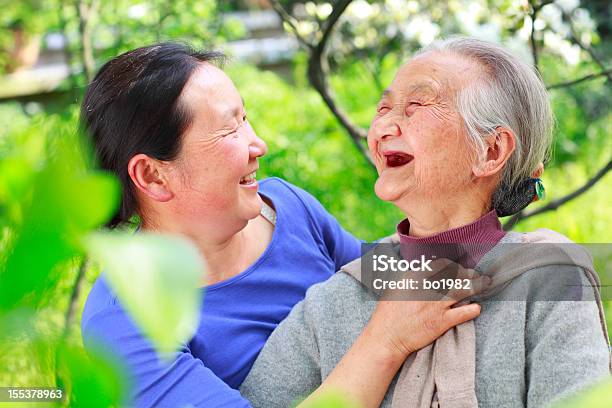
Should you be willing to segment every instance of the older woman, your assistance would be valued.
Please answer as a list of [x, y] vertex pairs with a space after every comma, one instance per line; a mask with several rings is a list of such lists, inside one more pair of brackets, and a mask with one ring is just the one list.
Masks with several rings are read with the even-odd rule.
[[[407, 217], [398, 226], [402, 257], [412, 249], [449, 243], [467, 268], [486, 269], [497, 259], [507, 259], [507, 264], [516, 263], [502, 244], [520, 242], [520, 234], [503, 232], [497, 217], [518, 212], [534, 199], [551, 139], [552, 116], [547, 93], [537, 73], [498, 45], [471, 39], [454, 39], [436, 43], [400, 68], [389, 88], [383, 93], [367, 137], [379, 175], [374, 191], [383, 200], [393, 202]], [[481, 302], [482, 312], [471, 327], [466, 322], [418, 353], [412, 353], [385, 396], [382, 406], [431, 407], [539, 407], [610, 374], [610, 354], [605, 329], [596, 302], [573, 297], [555, 300], [536, 296], [557, 279], [568, 274], [577, 277], [579, 286], [590, 287], [586, 272], [574, 266], [533, 260], [533, 267]], [[285, 407], [310, 392], [326, 379], [367, 323], [377, 304], [377, 294], [369, 290], [361, 274], [366, 270], [356, 260], [324, 283], [313, 286], [269, 339], [240, 390], [257, 407]], [[516, 288], [528, 288], [527, 293], [542, 301], [528, 302], [512, 296]]]
[[[278, 178], [257, 181], [258, 158], [265, 154], [267, 147], [250, 126], [242, 99], [230, 79], [214, 64], [222, 55], [209, 52], [197, 52], [179, 44], [158, 44], [124, 53], [105, 64], [88, 87], [82, 107], [82, 121], [93, 142], [102, 167], [116, 174], [123, 187], [121, 206], [110, 226], [121, 226], [138, 214], [141, 230], [180, 234], [194, 241], [209, 265], [203, 281], [204, 298], [200, 326], [192, 339], [179, 350], [171, 364], [165, 364], [124, 309], [103, 275], [95, 283], [83, 311], [82, 332], [86, 348], [100, 348], [113, 354], [123, 364], [132, 386], [128, 405], [143, 407], [155, 406], [242, 407], [250, 405], [237, 391], [270, 333], [300, 300], [311, 285], [328, 279], [336, 270], [359, 255], [360, 242], [345, 231], [310, 194]], [[423, 347], [453, 326], [478, 316], [480, 308], [475, 304], [452, 308], [456, 301], [444, 302], [380, 304], [378, 317], [372, 319], [332, 375], [321, 386], [345, 389], [364, 405], [371, 404], [373, 386], [381, 396], [407, 355], [405, 350]], [[411, 316], [390, 327], [389, 319]]]

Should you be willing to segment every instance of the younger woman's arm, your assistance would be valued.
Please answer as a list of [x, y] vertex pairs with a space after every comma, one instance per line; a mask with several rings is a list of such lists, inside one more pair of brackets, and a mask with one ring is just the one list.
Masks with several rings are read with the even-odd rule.
[[129, 382], [127, 393], [128, 401], [122, 401], [121, 406], [130, 406], [139, 408], [154, 407], [173, 407], [184, 406], [208, 408], [229, 406], [246, 408], [250, 407], [249, 402], [212, 372], [201, 360], [193, 356], [187, 346], [182, 347], [171, 361], [162, 361], [152, 343], [145, 337], [126, 312], [118, 304], [106, 307], [87, 317], [83, 324], [83, 340], [88, 351], [104, 353], [115, 358], [121, 365], [120, 369], [124, 372]]

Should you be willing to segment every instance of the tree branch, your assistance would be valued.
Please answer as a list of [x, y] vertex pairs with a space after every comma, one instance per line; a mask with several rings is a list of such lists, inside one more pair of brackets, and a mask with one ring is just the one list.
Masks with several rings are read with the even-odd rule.
[[553, 3], [555, 0], [545, 0], [537, 4], [533, 0], [529, 0], [528, 3], [531, 8], [530, 17], [531, 21], [530, 45], [534, 66], [539, 72], [539, 63], [538, 50], [535, 35], [535, 20], [536, 22], [538, 12], [545, 6]]
[[512, 216], [504, 225], [504, 230], [510, 230], [520, 221], [546, 212], [556, 210], [562, 205], [579, 196], [587, 191], [591, 188], [609, 172], [612, 168], [612, 159], [611, 159], [592, 177], [580, 187], [572, 192], [558, 199], [551, 202], [547, 205], [530, 212], [526, 213], [522, 211]]
[[612, 69], [608, 69], [600, 72], [587, 75], [570, 81], [562, 82], [546, 86], [548, 90], [561, 88], [568, 87], [587, 81], [591, 80], [596, 79], [603, 76], [609, 77], [612, 73]]
[[77, 273], [71, 294], [68, 307], [65, 316], [64, 331], [63, 335], [65, 339], [68, 336], [72, 323], [75, 313], [77, 301], [78, 301], [82, 284], [87, 270], [89, 265], [88, 259], [86, 257], [81, 260]]
[[97, 11], [99, 3], [99, 0], [91, 0], [91, 4], [87, 5], [85, 0], [75, 0], [75, 6], [79, 20], [79, 32], [81, 39], [81, 53], [82, 61], [86, 77], [88, 82], [92, 80], [95, 74], [95, 61], [93, 53], [93, 47], [91, 35], [92, 25], [92, 17]]
[[[65, 344], [69, 336], [75, 313], [77, 302], [78, 301], [82, 285], [88, 268], [89, 262], [87, 256], [81, 259], [71, 294], [68, 307], [65, 314], [64, 326], [61, 337], [60, 344]], [[55, 367], [55, 385], [61, 388], [64, 388], [63, 382], [59, 370], [59, 347], [55, 347], [55, 357], [54, 361]]]
[[602, 72], [606, 72], [605, 75], [608, 79], [610, 85], [612, 86], [612, 73], [607, 72], [608, 71], [605, 65], [601, 59], [597, 55], [592, 48], [586, 45], [578, 38], [573, 22], [572, 17], [559, 5], [555, 4], [560, 11], [562, 15], [563, 20], [567, 22], [570, 29], [570, 38], [572, 42], [580, 47], [583, 51], [587, 52], [594, 62], [598, 65]]
[[384, 90], [384, 86], [380, 80], [380, 64], [376, 65], [371, 61], [371, 59], [366, 56], [363, 60], [364, 65], [376, 86], [377, 90], [381, 95]]
[[77, 88], [77, 82], [76, 77], [72, 70], [72, 63], [73, 57], [67, 32], [68, 21], [67, 20], [64, 11], [66, 7], [63, 1], [60, 4], [61, 6], [58, 11], [58, 19], [60, 32], [63, 38], [64, 44], [63, 50], [62, 50], [64, 58], [68, 67], [68, 73], [69, 77], [70, 87], [74, 89]]
[[352, 0], [340, 0], [336, 4], [332, 12], [328, 18], [323, 28], [323, 33], [319, 41], [311, 50], [308, 61], [308, 75], [309, 81], [313, 87], [317, 90], [332, 113], [346, 130], [353, 143], [360, 153], [366, 158], [370, 165], [374, 168], [373, 162], [369, 152], [362, 141], [367, 138], [367, 132], [362, 128], [356, 125], [350, 120], [348, 116], [336, 103], [328, 86], [327, 79], [329, 72], [328, 62], [326, 54], [326, 46], [334, 27]]
[[[582, 186], [570, 193], [542, 207], [530, 212], [526, 212], [522, 211], [512, 216], [504, 225], [504, 230], [510, 230], [520, 221], [546, 212], [556, 210], [562, 205], [579, 196], [590, 189], [612, 169], [612, 160], [611, 160], [591, 178], [585, 182]], [[553, 89], [567, 87], [603, 76], [607, 77], [609, 85], [612, 85], [612, 69], [607, 69], [604, 63], [596, 54], [592, 48], [586, 45], [579, 39], [575, 30], [571, 16], [559, 5], [555, 4], [561, 13], [564, 21], [566, 21], [570, 29], [570, 37], [572, 42], [580, 47], [583, 51], [587, 52], [592, 59], [600, 68], [601, 72], [594, 74], [590, 74], [574, 80], [559, 83], [548, 86], [547, 89]], [[537, 7], [540, 9], [545, 5], [553, 2], [547, 0]], [[532, 29], [532, 47], [534, 46], [533, 39], [533, 26]], [[535, 10], [531, 15], [535, 15]]]
[[330, 15], [321, 28], [322, 32], [321, 39], [315, 44], [311, 43], [299, 35], [297, 28], [293, 22], [293, 19], [276, 0], [272, 0], [271, 3], [275, 10], [282, 20], [288, 24], [294, 32], [299, 41], [306, 47], [308, 54], [308, 66], [307, 73], [310, 84], [319, 93], [327, 107], [347, 132], [351, 140], [360, 153], [364, 156], [370, 165], [374, 168], [373, 162], [367, 148], [363, 142], [368, 136], [366, 130], [354, 124], [347, 115], [336, 103], [327, 82], [327, 78], [329, 75], [329, 70], [326, 52], [326, 46], [334, 27], [352, 0], [339, 0], [335, 5]]
[[281, 18], [282, 22], [287, 23], [291, 29], [293, 33], [299, 42], [307, 49], [312, 49], [313, 45], [300, 34], [296, 25], [295, 24], [294, 19], [284, 8], [277, 0], [270, 0], [271, 4], [274, 10], [278, 15]]
[[342, 15], [352, 0], [339, 0], [335, 5], [331, 13], [322, 28], [323, 32], [321, 38], [315, 48], [315, 51], [321, 54], [323, 54], [328, 41], [331, 34], [335, 25]]
[[533, 60], [534, 67], [539, 71], [539, 66], [538, 51], [535, 36], [535, 23], [537, 16], [538, 11], [543, 6], [535, 6], [531, 0], [528, 2], [531, 7], [531, 11], [530, 15], [531, 21], [530, 46]]
[[545, 0], [543, 1], [537, 5], [534, 6], [534, 8], [538, 11], [539, 11], [545, 6], [554, 3], [555, 0]]

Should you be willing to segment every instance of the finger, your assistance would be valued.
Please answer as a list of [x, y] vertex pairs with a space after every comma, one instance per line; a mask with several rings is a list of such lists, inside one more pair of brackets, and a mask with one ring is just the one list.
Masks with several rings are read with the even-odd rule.
[[533, 232], [527, 233], [522, 236], [522, 241], [526, 243], [572, 243], [572, 241], [568, 238], [563, 235], [549, 229], [544, 228], [540, 228]]
[[473, 269], [465, 268], [459, 264], [451, 261], [449, 261], [442, 264], [446, 265], [446, 269], [427, 279], [432, 283], [431, 289], [423, 296], [427, 300], [453, 300], [452, 305], [459, 300], [480, 292], [486, 287], [487, 279], [482, 280], [478, 280], [481, 276], [479, 272]]
[[521, 240], [522, 242], [527, 243], [536, 243], [540, 242], [545, 241], [545, 234], [538, 230], [528, 233], [522, 235]]
[[[459, 263], [443, 258], [444, 259], [440, 259], [440, 263], [436, 264], [435, 275], [430, 277], [431, 278], [441, 279], [445, 278], [460, 279], [474, 279], [479, 277], [480, 273], [474, 269], [464, 267]], [[431, 265], [434, 265], [433, 261]]]
[[471, 279], [460, 279], [460, 287], [449, 290], [446, 295], [448, 297], [456, 302], [483, 292], [489, 288], [492, 280], [489, 276], [482, 275], [477, 278]]
[[450, 265], [456, 263], [446, 258], [440, 258], [433, 260], [430, 264], [430, 266], [434, 271], [438, 271], [442, 270], [446, 268]]
[[418, 276], [422, 279], [432, 280], [455, 279], [460, 272], [464, 275], [469, 275], [469, 272], [465, 272], [463, 267], [459, 264], [455, 262], [445, 258], [440, 258], [430, 264], [431, 271], [425, 272], [421, 272]]
[[428, 279], [441, 273], [445, 273], [451, 271], [451, 269], [456, 269], [457, 264], [450, 260], [445, 258], [440, 258], [431, 262], [429, 265], [430, 270], [425, 269], [421, 271], [416, 272], [416, 276], [421, 279]]
[[444, 318], [448, 328], [453, 327], [471, 320], [479, 316], [481, 309], [480, 305], [475, 303], [465, 305], [453, 308], [451, 308], [445, 312]]
[[457, 274], [456, 278], [461, 279], [475, 279], [480, 277], [481, 275], [480, 273], [473, 269], [466, 268], [460, 267]]

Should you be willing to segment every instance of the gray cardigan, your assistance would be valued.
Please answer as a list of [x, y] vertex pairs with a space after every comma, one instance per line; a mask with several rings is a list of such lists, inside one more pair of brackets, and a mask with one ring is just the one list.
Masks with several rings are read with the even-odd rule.
[[[480, 407], [541, 407], [570, 394], [609, 375], [609, 348], [602, 333], [597, 304], [593, 301], [500, 301], [500, 299], [517, 299], [511, 292], [528, 289], [535, 298], [543, 298], [533, 291], [548, 291], [547, 282], [554, 282], [561, 275], [581, 276], [581, 284], [589, 286], [586, 276], [568, 267], [552, 266], [527, 272], [514, 280], [499, 294], [481, 302], [481, 314], [475, 321], [476, 345], [476, 395]], [[345, 354], [366, 325], [376, 305], [376, 296], [346, 273], [337, 273], [327, 281], [313, 286], [308, 291], [304, 300], [296, 305], [289, 315], [271, 335], [239, 391], [256, 407], [288, 407], [313, 392], [330, 373]], [[390, 386], [381, 406], [389, 408], [397, 376]], [[480, 262], [496, 258], [503, 246], [497, 244]], [[520, 234], [510, 232], [499, 243], [520, 242]]]

